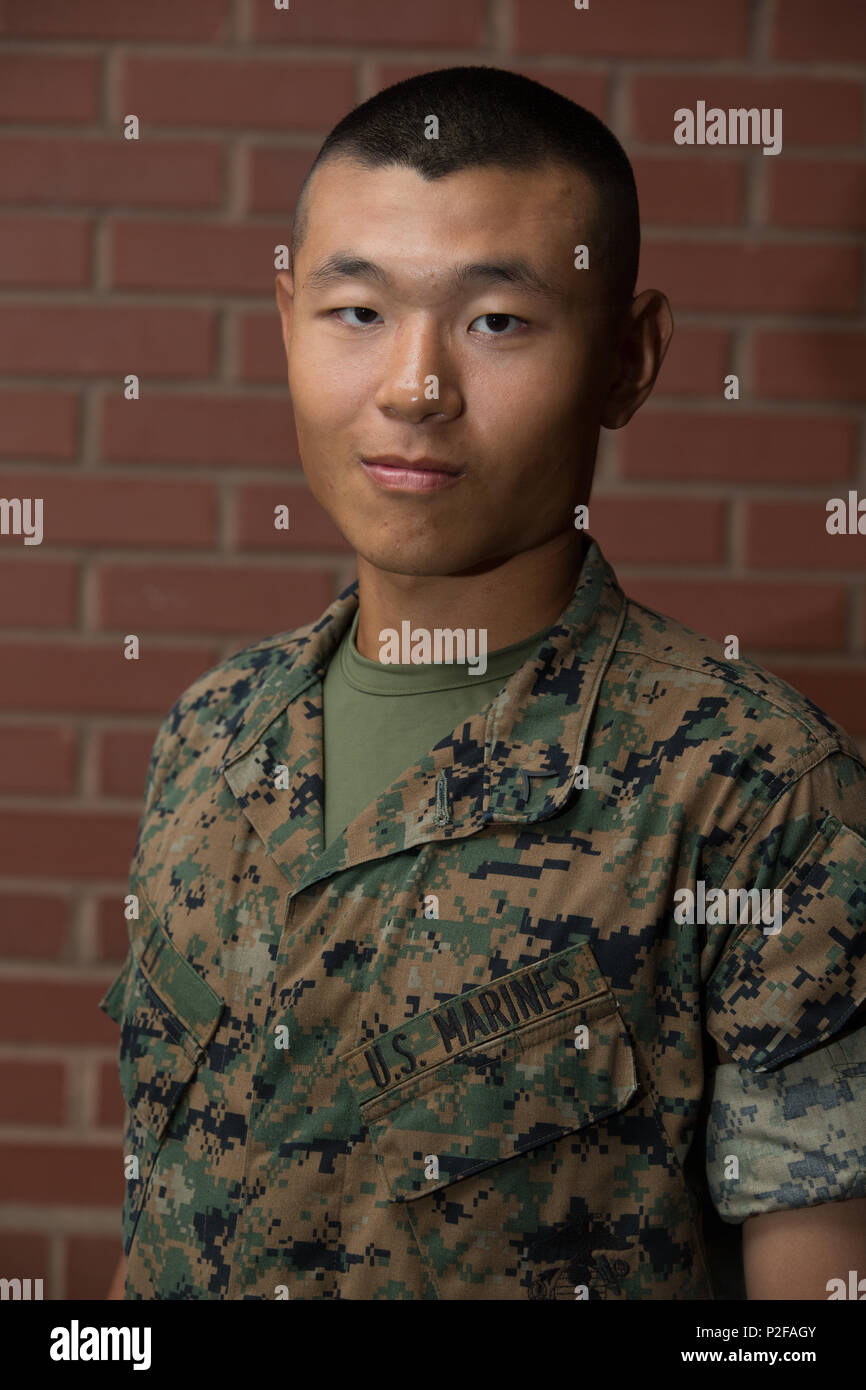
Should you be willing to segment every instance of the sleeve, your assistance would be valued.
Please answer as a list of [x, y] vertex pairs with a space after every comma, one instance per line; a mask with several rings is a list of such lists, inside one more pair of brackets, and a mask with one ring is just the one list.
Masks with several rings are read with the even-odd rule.
[[776, 1071], [752, 1072], [735, 1064], [721, 1064], [715, 1072], [707, 1133], [706, 1168], [712, 1201], [722, 1220], [737, 1225], [752, 1215], [866, 1196], [866, 1025], [801, 1056]]
[[705, 1027], [731, 1060], [715, 1068], [706, 1134], [706, 1170], [712, 1200], [722, 1220], [738, 1224], [751, 1215], [866, 1195], [866, 769], [858, 758], [838, 750], [824, 758], [776, 801], [727, 875], [722, 888], [771, 890], [773, 911], [760, 921], [739, 921], [732, 927], [707, 984]]

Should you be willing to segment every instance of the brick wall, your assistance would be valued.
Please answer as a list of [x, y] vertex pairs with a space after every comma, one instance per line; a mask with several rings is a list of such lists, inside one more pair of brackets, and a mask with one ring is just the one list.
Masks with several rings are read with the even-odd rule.
[[[122, 1178], [114, 1028], [95, 1007], [124, 954], [125, 929], [120, 911], [152, 734], [181, 689], [225, 653], [316, 616], [353, 574], [350, 552], [307, 494], [296, 453], [273, 289], [273, 244], [286, 239], [293, 199], [320, 139], [350, 105], [412, 71], [477, 60], [523, 70], [590, 107], [610, 123], [634, 160], [645, 223], [641, 286], [656, 283], [671, 296], [678, 327], [654, 397], [627, 430], [605, 435], [590, 524], [632, 594], [716, 636], [737, 632], [744, 651], [803, 688], [866, 745], [866, 538], [825, 534], [827, 498], [866, 488], [863, 185], [866, 34], [860, 0], [595, 0], [581, 13], [567, 0], [294, 0], [286, 13], [263, 0], [0, 0], [0, 495], [44, 498], [46, 537], [38, 548], [0, 535], [0, 1274], [46, 1278], [46, 1297], [102, 1297], [117, 1254]], [[784, 151], [674, 146], [673, 110], [699, 102], [783, 109]], [[290, 542], [271, 529], [275, 502], [292, 507]], [[142, 376], [142, 400], [124, 403], [119, 384], [128, 371]], [[125, 633], [142, 636], [142, 660], [121, 659]], [[141, 118], [139, 142], [121, 138], [126, 113]], [[723, 400], [723, 377], [739, 375], [740, 401]]]

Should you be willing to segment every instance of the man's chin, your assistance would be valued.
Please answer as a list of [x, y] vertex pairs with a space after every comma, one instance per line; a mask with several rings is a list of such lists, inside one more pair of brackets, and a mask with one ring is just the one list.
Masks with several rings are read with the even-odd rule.
[[[455, 547], [449, 554], [448, 547], [436, 543], [417, 544], [385, 542], [373, 546], [366, 537], [363, 543], [355, 546], [358, 558], [371, 568], [393, 576], [440, 578], [479, 574], [497, 567], [503, 559], [480, 558], [478, 549], [472, 550]], [[352, 545], [352, 537], [346, 537]]]

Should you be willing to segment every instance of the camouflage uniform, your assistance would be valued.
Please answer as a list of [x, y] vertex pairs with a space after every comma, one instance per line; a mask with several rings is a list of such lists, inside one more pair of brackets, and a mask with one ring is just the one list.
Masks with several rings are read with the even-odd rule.
[[[358, 605], [353, 585], [314, 624], [252, 645], [194, 682], [165, 719], [155, 744], [130, 881], [140, 912], [130, 923], [130, 957], [102, 1005], [122, 1026], [120, 1074], [128, 1111], [124, 1153], [139, 1159], [123, 1208], [128, 1298], [502, 1298], [709, 1299], [715, 1294], [701, 1226], [708, 1199], [730, 1223], [759, 1212], [865, 1195], [866, 769], [849, 737], [805, 697], [746, 660], [725, 661], [719, 644], [628, 600], [594, 541], [563, 616], [493, 700], [393, 783], [324, 852], [322, 832], [322, 676]], [[674, 918], [674, 892], [701, 882], [718, 887], [780, 887], [785, 911], [781, 932], [767, 935], [758, 924], [683, 925]], [[716, 1043], [733, 1059], [719, 1066]]]

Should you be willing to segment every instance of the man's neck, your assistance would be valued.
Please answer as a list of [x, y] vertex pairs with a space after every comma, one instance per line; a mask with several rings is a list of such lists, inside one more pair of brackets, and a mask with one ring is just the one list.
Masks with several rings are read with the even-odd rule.
[[553, 623], [566, 607], [574, 591], [587, 548], [582, 531], [560, 535], [534, 549], [518, 554], [480, 573], [449, 576], [418, 576], [396, 575], [377, 569], [358, 556], [359, 614], [356, 642], [361, 656], [379, 661], [380, 635], [385, 629], [401, 630], [401, 623], [408, 621], [413, 629], [486, 629], [486, 649], [490, 652], [515, 644]]

